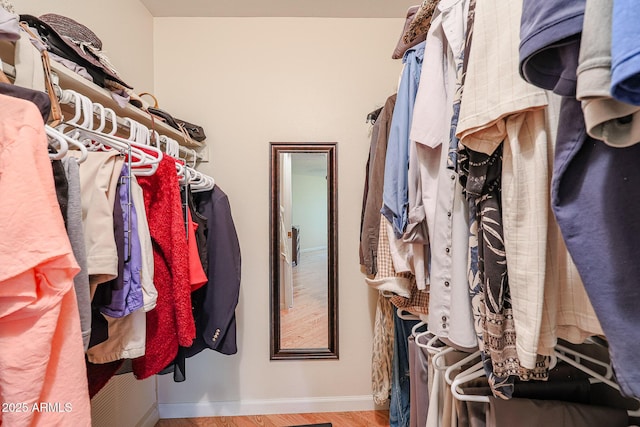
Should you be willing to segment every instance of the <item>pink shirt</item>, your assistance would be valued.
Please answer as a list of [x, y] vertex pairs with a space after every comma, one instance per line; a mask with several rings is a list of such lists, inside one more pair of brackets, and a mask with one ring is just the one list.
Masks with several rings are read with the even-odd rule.
[[34, 104], [20, 99], [0, 95], [0, 201], [0, 331], [0, 401], [5, 405], [0, 413], [0, 424], [11, 426], [43, 425], [52, 426], [90, 426], [90, 408], [79, 316], [72, 278], [80, 271], [72, 252], [56, 197], [52, 170], [47, 151], [47, 141], [41, 116]]

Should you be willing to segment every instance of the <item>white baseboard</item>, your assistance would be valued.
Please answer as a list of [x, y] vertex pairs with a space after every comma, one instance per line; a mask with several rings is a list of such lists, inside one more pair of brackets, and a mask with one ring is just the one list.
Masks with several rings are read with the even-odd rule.
[[324, 398], [308, 398], [274, 399], [235, 401], [186, 403], [174, 404], [158, 404], [160, 419], [175, 418], [186, 418], [220, 416], [236, 416], [270, 414], [304, 413], [335, 412], [367, 411], [381, 409], [374, 404], [372, 396], [340, 396]]
[[153, 427], [156, 425], [160, 418], [159, 412], [157, 404], [154, 404], [140, 421], [136, 425], [136, 427]]

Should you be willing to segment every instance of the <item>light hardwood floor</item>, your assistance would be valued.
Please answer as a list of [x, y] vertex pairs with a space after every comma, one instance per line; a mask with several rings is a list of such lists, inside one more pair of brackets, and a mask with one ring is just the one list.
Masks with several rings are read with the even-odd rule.
[[288, 414], [224, 417], [216, 417], [181, 419], [170, 419], [160, 420], [155, 427], [252, 427], [256, 426], [265, 427], [284, 427], [297, 426], [318, 423], [332, 423], [332, 427], [374, 427], [389, 426], [389, 412], [385, 410], [378, 411], [341, 412], [329, 413]]
[[328, 274], [327, 249], [307, 252], [301, 252], [299, 261], [297, 266], [293, 267], [293, 307], [289, 309], [285, 308], [281, 310], [281, 348], [328, 348], [328, 303], [327, 280]]

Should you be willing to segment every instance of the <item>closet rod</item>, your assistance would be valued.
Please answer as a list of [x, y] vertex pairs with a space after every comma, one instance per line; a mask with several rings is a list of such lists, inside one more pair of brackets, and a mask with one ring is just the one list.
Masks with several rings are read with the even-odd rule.
[[[194, 155], [196, 161], [201, 160], [202, 160], [202, 154], [198, 152], [191, 148], [180, 145], [179, 146], [179, 151], [185, 155], [185, 156], [180, 159], [183, 160], [194, 160]], [[159, 142], [165, 145], [166, 147], [166, 142], [162, 140], [162, 137]]]

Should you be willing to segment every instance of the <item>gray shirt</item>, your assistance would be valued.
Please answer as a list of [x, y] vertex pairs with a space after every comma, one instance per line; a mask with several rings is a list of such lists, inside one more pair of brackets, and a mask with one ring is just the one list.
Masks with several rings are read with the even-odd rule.
[[71, 157], [64, 157], [62, 160], [68, 183], [67, 226], [67, 232], [75, 258], [81, 270], [74, 278], [74, 286], [77, 299], [80, 318], [82, 335], [85, 353], [88, 349], [91, 332], [91, 306], [89, 280], [87, 265], [86, 253], [82, 219], [82, 210], [80, 192], [80, 185], [79, 166], [76, 159]]

